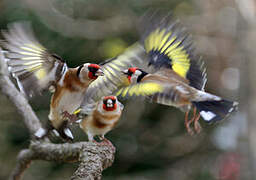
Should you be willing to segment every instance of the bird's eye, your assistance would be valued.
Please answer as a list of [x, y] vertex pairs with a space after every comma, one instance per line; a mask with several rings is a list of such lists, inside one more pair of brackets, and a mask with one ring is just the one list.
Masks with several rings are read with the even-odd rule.
[[89, 71], [95, 73], [98, 69], [99, 68], [93, 67], [88, 67]]
[[128, 75], [131, 76], [133, 75], [133, 72], [130, 70], [128, 70]]

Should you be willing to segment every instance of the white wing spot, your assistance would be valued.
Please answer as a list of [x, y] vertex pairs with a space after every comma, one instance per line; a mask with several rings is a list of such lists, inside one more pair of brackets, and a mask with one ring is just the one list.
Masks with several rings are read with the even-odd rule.
[[209, 121], [215, 117], [216, 117], [216, 114], [212, 113], [214, 112], [206, 111], [208, 112], [204, 111], [201, 111], [200, 114], [204, 119], [204, 120]]
[[53, 132], [55, 135], [55, 136], [59, 137], [60, 135], [57, 130], [54, 129]]
[[74, 139], [74, 138], [70, 130], [71, 129], [65, 128], [64, 131], [65, 134], [72, 139]]
[[41, 138], [46, 134], [46, 130], [42, 128], [41, 128], [37, 130], [35, 134], [36, 137]]

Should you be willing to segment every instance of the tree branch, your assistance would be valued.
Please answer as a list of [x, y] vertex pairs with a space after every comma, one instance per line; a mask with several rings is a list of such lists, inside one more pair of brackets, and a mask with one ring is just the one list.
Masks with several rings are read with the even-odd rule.
[[[113, 146], [105, 145], [100, 145], [90, 142], [79, 142], [71, 144], [70, 143], [58, 144], [54, 144], [44, 140], [41, 141], [35, 140], [30, 142], [30, 147], [21, 151], [20, 152], [17, 158], [17, 164], [15, 168], [11, 174], [9, 179], [13, 180], [17, 180], [21, 179], [25, 171], [29, 166], [33, 160], [41, 160], [73, 163], [74, 162], [81, 162], [78, 168], [73, 175], [71, 179], [73, 180], [84, 179], [101, 179], [101, 175], [103, 170], [112, 165], [114, 158], [115, 149]], [[8, 75], [7, 67], [5, 61], [2, 50], [0, 47], [0, 88], [3, 93], [13, 102], [17, 109], [23, 117], [26, 125], [29, 130], [32, 136], [38, 129], [42, 127], [40, 122], [26, 99], [16, 88], [10, 79]]]
[[40, 160], [60, 162], [70, 163], [77, 162], [81, 162], [77, 170], [74, 174], [71, 179], [73, 180], [84, 179], [101, 179], [101, 175], [103, 170], [111, 166], [114, 160], [114, 156], [115, 150], [108, 145], [104, 145], [100, 146], [94, 143], [88, 142], [80, 142], [72, 144], [67, 143], [63, 144], [56, 144], [44, 142], [44, 143], [37, 141], [32, 141], [29, 149], [22, 150], [19, 154], [17, 160], [17, 164], [10, 177], [10, 179], [17, 180], [21, 178], [24, 172], [29, 166], [32, 160]]
[[25, 125], [29, 130], [31, 135], [32, 134], [33, 134], [42, 126], [39, 120], [29, 104], [27, 100], [23, 95], [24, 94], [20, 93], [12, 82], [9, 77], [8, 68], [5, 61], [2, 51], [1, 47], [0, 50], [0, 88], [3, 94], [5, 95], [12, 101], [19, 112], [23, 117]]
[[88, 180], [93, 179], [101, 179], [102, 173], [103, 170], [111, 166], [114, 160], [114, 156], [115, 150], [109, 146], [101, 146], [101, 149], [97, 148], [97, 146], [95, 146], [90, 149], [84, 148], [82, 149], [82, 153], [80, 153], [79, 159], [81, 163], [80, 164], [78, 168], [75, 172], [71, 178], [71, 180], [75, 180], [88, 179]]
[[25, 149], [21, 151], [20, 152], [17, 158], [17, 164], [15, 168], [11, 174], [9, 179], [12, 180], [17, 180], [21, 179], [23, 175], [25, 170], [29, 167], [34, 155], [34, 153], [29, 149]]

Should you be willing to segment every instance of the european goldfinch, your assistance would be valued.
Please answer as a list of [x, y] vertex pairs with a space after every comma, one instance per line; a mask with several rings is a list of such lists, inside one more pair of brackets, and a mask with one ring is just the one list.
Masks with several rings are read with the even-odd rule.
[[[120, 89], [117, 93], [117, 95], [121, 95], [122, 97], [129, 96], [146, 96], [154, 102], [165, 105], [177, 107], [186, 112], [185, 124], [188, 132], [192, 134], [193, 132], [190, 127], [190, 123], [194, 121], [194, 128], [196, 132], [200, 132], [200, 125], [198, 121], [201, 115], [205, 121], [210, 122], [215, 122], [225, 118], [227, 116], [233, 111], [234, 111], [238, 103], [225, 100], [219, 97], [203, 91], [197, 89], [189, 85], [187, 81], [183, 79], [171, 69], [164, 69], [153, 74], [150, 74], [136, 67], [132, 67], [124, 71], [131, 85]], [[188, 121], [188, 113], [191, 106], [195, 107], [194, 111], [194, 115], [192, 119]], [[199, 115], [196, 115], [196, 109], [198, 109], [200, 113]]]
[[[142, 20], [143, 24], [141, 30], [142, 35], [141, 44], [143, 44], [146, 51], [149, 56], [144, 62], [154, 69], [154, 74], [164, 79], [168, 85], [168, 80], [172, 82], [169, 83], [172, 93], [168, 94], [165, 92], [169, 88], [164, 88], [162, 93], [152, 95], [153, 101], [163, 104], [166, 104], [166, 102], [169, 98], [173, 98], [172, 103], [176, 106], [184, 109], [184, 104], [186, 113], [185, 122], [188, 131], [191, 132], [189, 126], [191, 122], [195, 121], [195, 129], [198, 133], [200, 130], [198, 120], [201, 115], [206, 122], [215, 122], [225, 118], [227, 116], [237, 108], [238, 103], [222, 99], [222, 98], [204, 92], [204, 88], [206, 83], [206, 75], [204, 65], [200, 57], [196, 54], [194, 45], [193, 45], [191, 37], [177, 20], [176, 22], [171, 15], [163, 17], [157, 12], [154, 14], [146, 15]], [[190, 105], [194, 106], [194, 114], [192, 119], [188, 121], [188, 114]], [[175, 95], [183, 99], [179, 103], [175, 98]], [[200, 111], [200, 115], [196, 115], [196, 110]], [[168, 106], [170, 102], [167, 103]]]
[[[70, 114], [72, 114], [80, 105], [86, 90], [90, 84], [104, 73], [97, 64], [86, 63], [76, 68], [68, 68], [67, 65], [63, 59], [55, 54], [51, 53], [36, 40], [29, 25], [24, 23], [14, 23], [9, 27], [9, 31], [4, 31], [3, 34], [5, 41], [1, 43], [7, 51], [5, 53], [9, 70], [16, 79], [19, 88], [27, 97], [31, 97], [41, 93], [44, 90], [49, 89], [53, 94], [51, 98], [49, 119], [51, 123], [51, 128], [55, 129], [58, 131], [62, 138], [69, 140], [73, 138], [72, 134], [66, 125]], [[40, 128], [35, 135], [40, 138], [46, 135], [46, 131]]]
[[100, 136], [102, 140], [106, 140], [104, 136], [108, 132], [113, 129], [118, 122], [123, 110], [124, 106], [120, 103], [116, 97], [117, 96], [106, 96], [96, 103], [96, 107], [95, 108], [91, 113], [80, 122], [80, 126], [84, 132], [86, 132], [88, 136], [89, 141], [93, 141], [96, 135]]

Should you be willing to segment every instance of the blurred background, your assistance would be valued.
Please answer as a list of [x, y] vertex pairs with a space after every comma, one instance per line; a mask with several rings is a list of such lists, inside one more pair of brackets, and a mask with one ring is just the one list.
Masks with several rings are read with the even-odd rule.
[[[112, 141], [117, 150], [114, 165], [103, 172], [103, 180], [145, 180], [164, 179], [187, 180], [249, 180], [256, 179], [256, 119], [254, 114], [256, 110], [256, 59], [256, 4], [255, 0], [128, 0], [65, 0], [0, 0], [0, 29], [6, 29], [8, 23], [16, 21], [31, 21], [36, 37], [45, 47], [63, 57], [69, 66], [74, 67], [85, 62], [93, 62], [97, 63], [120, 54], [126, 48], [138, 40], [139, 36], [136, 30], [138, 18], [149, 9], [164, 8], [166, 12], [172, 11], [193, 35], [197, 50], [202, 56], [207, 66], [208, 81], [206, 87], [207, 91], [229, 99], [239, 101], [240, 105], [239, 111], [221, 123], [211, 125], [204, 123], [201, 119], [202, 132], [195, 136], [188, 135], [184, 126], [184, 113], [175, 108], [143, 102], [135, 100], [123, 102], [126, 107], [120, 122], [116, 129], [108, 133], [106, 137]], [[4, 96], [0, 94], [0, 179], [6, 179], [15, 166], [16, 157], [19, 151], [29, 146], [29, 134], [20, 116], [11, 102]], [[78, 164], [65, 164], [41, 161], [35, 161], [25, 173], [24, 179], [29, 180], [47, 180], [69, 179]], [[49, 109], [50, 94], [31, 100], [32, 106], [43, 123], [46, 122]], [[87, 140], [87, 136], [77, 127], [72, 127], [77, 141]]]

